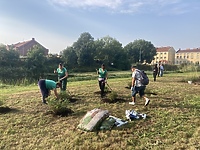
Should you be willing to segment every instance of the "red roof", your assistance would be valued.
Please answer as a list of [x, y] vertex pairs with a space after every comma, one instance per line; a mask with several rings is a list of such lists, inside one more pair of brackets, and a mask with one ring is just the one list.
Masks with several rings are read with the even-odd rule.
[[176, 52], [179, 53], [185, 53], [196, 52], [200, 52], [200, 48], [195, 48], [193, 49], [180, 50], [180, 49]]
[[168, 52], [170, 48], [173, 48], [169, 46], [165, 47], [160, 47], [156, 48], [156, 51], [159, 52]]
[[31, 41], [30, 39], [29, 41], [21, 42], [14, 44], [12, 45], [17, 48], [18, 48], [22, 46]]

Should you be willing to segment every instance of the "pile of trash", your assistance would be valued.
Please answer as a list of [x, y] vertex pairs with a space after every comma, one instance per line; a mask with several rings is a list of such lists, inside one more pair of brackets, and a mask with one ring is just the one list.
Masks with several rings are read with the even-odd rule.
[[104, 110], [97, 108], [96, 108], [92, 110], [87, 112], [84, 117], [80, 120], [79, 125], [76, 127], [78, 128], [85, 131], [89, 131], [104, 130], [111, 130], [114, 126], [118, 127], [128, 123], [127, 119], [128, 120], [131, 121], [135, 119], [146, 119], [147, 115], [145, 114], [137, 113], [136, 111], [132, 110], [126, 110], [125, 113], [127, 120], [124, 120], [111, 115], [110, 115], [108, 110]]

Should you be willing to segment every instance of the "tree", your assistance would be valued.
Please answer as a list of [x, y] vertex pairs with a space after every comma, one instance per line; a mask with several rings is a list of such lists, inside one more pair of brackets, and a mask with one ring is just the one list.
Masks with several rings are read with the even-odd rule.
[[44, 76], [44, 74], [47, 70], [47, 66], [46, 68], [45, 63], [47, 59], [45, 56], [45, 49], [40, 46], [35, 46], [28, 52], [27, 57], [27, 65], [28, 73], [32, 78], [37, 79]]
[[78, 63], [77, 62], [78, 58], [76, 54], [74, 49], [72, 48], [74, 47], [67, 47], [66, 49], [62, 51], [62, 57], [63, 61], [67, 64], [69, 68], [73, 68], [77, 66]]
[[99, 38], [96, 42], [95, 40], [95, 49], [96, 47], [95, 56], [95, 60], [99, 60], [98, 61], [110, 66], [114, 66], [113, 67], [122, 69], [123, 68], [127, 65], [126, 63], [128, 62], [127, 59], [125, 51], [123, 51], [122, 44], [120, 42], [113, 38], [109, 36], [107, 36], [100, 39]]
[[156, 54], [156, 49], [152, 43], [151, 45], [151, 42], [140, 39], [141, 40], [136, 40], [133, 42], [131, 42], [124, 47], [124, 48], [128, 55], [128, 58], [130, 63], [139, 63], [137, 62], [141, 63], [145, 62], [147, 63], [151, 63], [151, 62], [154, 58], [154, 57]]
[[82, 33], [76, 43], [75, 41], [72, 47], [76, 53], [77, 57], [78, 57], [77, 62], [79, 66], [91, 66], [94, 62], [93, 55], [94, 47], [93, 49], [94, 38], [87, 32], [83, 33]]
[[5, 45], [0, 45], [0, 65], [6, 67], [14, 67], [18, 66], [20, 62], [19, 53], [16, 51], [12, 49], [8, 50], [7, 50]]

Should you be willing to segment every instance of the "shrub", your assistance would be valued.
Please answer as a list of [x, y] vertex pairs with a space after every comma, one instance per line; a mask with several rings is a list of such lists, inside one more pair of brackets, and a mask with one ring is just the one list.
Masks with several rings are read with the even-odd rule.
[[118, 92], [113, 91], [112, 92], [108, 94], [108, 99], [112, 102], [114, 102], [118, 96], [117, 93]]
[[59, 101], [58, 99], [55, 99], [55, 97], [48, 97], [47, 100], [49, 108], [53, 113], [53, 114], [57, 115], [66, 116], [69, 114], [73, 112], [69, 107], [68, 109], [69, 105], [70, 101], [69, 102], [68, 94], [63, 92], [62, 91], [59, 95], [59, 99], [60, 97]]

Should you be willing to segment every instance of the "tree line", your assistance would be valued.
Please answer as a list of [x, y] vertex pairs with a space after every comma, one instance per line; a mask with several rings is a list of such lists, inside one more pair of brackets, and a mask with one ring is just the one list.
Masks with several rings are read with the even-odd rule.
[[130, 69], [131, 64], [142, 63], [144, 62], [149, 63], [153, 60], [156, 53], [156, 49], [152, 43], [148, 41], [142, 39], [136, 40], [127, 44], [124, 48], [121, 43], [115, 39], [109, 36], [104, 37], [96, 40], [92, 37], [90, 33], [84, 31], [80, 36], [73, 44], [60, 52], [60, 55], [54, 55], [50, 54], [47, 58], [42, 47], [35, 45], [28, 53], [26, 59], [21, 59], [18, 52], [14, 50], [7, 50], [5, 45], [0, 45], [0, 67], [1, 71], [0, 74], [0, 78], [1, 82], [6, 83], [16, 83], [18, 80], [20, 83], [25, 82], [31, 82], [41, 78], [47, 77], [47, 75], [52, 74], [54, 69], [57, 68], [59, 63], [63, 63], [68, 70], [72, 72], [80, 72], [93, 71], [103, 63], [111, 70], [126, 70]]

